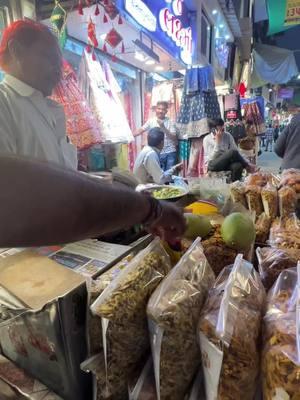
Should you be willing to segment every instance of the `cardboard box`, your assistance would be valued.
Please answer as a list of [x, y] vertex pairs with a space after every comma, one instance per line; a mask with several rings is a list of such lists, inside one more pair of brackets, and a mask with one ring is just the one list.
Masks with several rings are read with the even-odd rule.
[[40, 382], [33, 378], [29, 375], [23, 370], [6, 358], [0, 355], [0, 400], [5, 400], [63, 400], [61, 397], [52, 392], [44, 385]]
[[87, 315], [87, 289], [84, 277], [46, 257], [42, 256], [31, 250], [27, 250], [5, 257], [0, 257], [0, 319], [0, 344], [4, 355], [65, 400], [88, 400], [92, 398], [91, 380], [89, 375], [81, 371], [80, 365], [87, 357], [86, 319]]

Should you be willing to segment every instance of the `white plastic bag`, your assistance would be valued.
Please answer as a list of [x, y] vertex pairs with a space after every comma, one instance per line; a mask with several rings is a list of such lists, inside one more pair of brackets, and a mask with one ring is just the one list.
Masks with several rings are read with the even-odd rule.
[[285, 270], [279, 276], [268, 296], [267, 307], [267, 311], [264, 320], [264, 346], [262, 360], [262, 371], [264, 398], [266, 400], [281, 399], [298, 399], [300, 394], [300, 263], [298, 263], [298, 267]]
[[251, 264], [243, 260], [242, 256], [238, 255], [233, 267], [227, 267], [219, 276], [213, 288], [210, 292], [200, 320], [199, 328], [200, 332], [200, 345], [201, 349], [206, 393], [206, 400], [213, 400], [218, 399], [235, 400], [240, 399], [253, 400], [256, 389], [256, 382], [259, 370], [259, 354], [258, 341], [260, 334], [262, 309], [265, 297], [265, 292], [259, 276]]
[[197, 239], [188, 251], [154, 292], [149, 302], [147, 310], [156, 383], [158, 400], [182, 400], [187, 393], [194, 377], [201, 364], [201, 358], [197, 336], [197, 325], [199, 320], [201, 309], [206, 299], [208, 291], [212, 286], [215, 278], [204, 254], [200, 239]]
[[91, 306], [91, 310], [94, 315], [98, 315], [101, 319], [104, 362], [102, 374], [97, 377], [103, 389], [104, 396], [112, 396], [114, 400], [119, 399], [123, 400], [128, 393], [127, 384], [128, 378], [131, 373], [139, 364], [150, 346], [147, 323], [146, 308], [149, 298], [158, 285], [171, 268], [169, 257], [160, 243], [159, 239], [155, 239], [147, 248], [140, 252], [120, 274], [111, 283]]

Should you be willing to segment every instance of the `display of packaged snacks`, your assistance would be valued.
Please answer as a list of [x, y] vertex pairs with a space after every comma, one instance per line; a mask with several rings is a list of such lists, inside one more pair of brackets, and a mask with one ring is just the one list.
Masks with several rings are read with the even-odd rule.
[[248, 208], [251, 212], [255, 212], [256, 216], [262, 215], [263, 211], [263, 205], [261, 195], [261, 190], [262, 190], [260, 186], [248, 185], [250, 186], [246, 186], [246, 197]]
[[206, 298], [208, 291], [213, 285], [215, 277], [204, 254], [200, 239], [197, 239], [188, 251], [158, 287], [150, 298], [147, 309], [149, 329], [156, 382], [157, 396], [159, 400], [182, 400], [187, 393], [195, 375], [200, 366], [201, 358], [197, 335], [197, 326], [200, 316], [200, 312]]
[[270, 174], [268, 174], [261, 172], [258, 172], [248, 175], [245, 181], [246, 186], [258, 186], [262, 187], [266, 185], [270, 176]]
[[[94, 280], [92, 280], [89, 288], [90, 300], [90, 304], [91, 306], [94, 302], [108, 285], [112, 282], [129, 263], [133, 259], [134, 255], [130, 254], [114, 266]], [[93, 355], [99, 353], [102, 349], [102, 331], [101, 320], [99, 316], [94, 315], [90, 312], [88, 327], [90, 347], [90, 353]]]
[[223, 270], [223, 268], [234, 263], [234, 261], [238, 253], [237, 250], [232, 249], [226, 246], [221, 236], [221, 226], [216, 224], [214, 234], [208, 239], [202, 242], [203, 250], [204, 248], [204, 253], [207, 259], [209, 264], [213, 270], [216, 276]]
[[262, 188], [261, 195], [264, 211], [267, 216], [272, 219], [276, 218], [278, 214], [278, 193], [277, 189], [274, 185], [268, 184], [266, 186]]
[[233, 202], [234, 203], [238, 203], [242, 204], [245, 208], [247, 208], [247, 204], [245, 194], [245, 187], [243, 183], [239, 181], [236, 181], [230, 185], [230, 193], [231, 199]]
[[233, 267], [226, 267], [218, 277], [215, 284], [209, 293], [208, 298], [200, 319], [199, 329], [206, 394], [206, 400], [235, 400], [240, 399], [253, 400], [259, 371], [260, 356], [259, 351], [259, 341], [261, 325], [262, 311], [265, 299], [265, 291], [259, 276], [251, 264], [243, 260], [242, 256], [238, 254]]
[[272, 221], [270, 217], [269, 217], [264, 213], [262, 213], [258, 218], [255, 225], [256, 229], [256, 242], [262, 244], [266, 243], [267, 242]]
[[258, 267], [261, 279], [266, 289], [269, 290], [273, 285], [282, 271], [297, 266], [297, 263], [300, 258], [300, 250], [281, 249], [266, 247], [260, 248], [259, 246], [256, 251], [258, 262]]
[[298, 273], [296, 268], [289, 269], [282, 272], [268, 296], [267, 303], [267, 311], [264, 318], [263, 329], [264, 333], [263, 337], [262, 370], [263, 394], [265, 400], [284, 399], [299, 399], [300, 393], [300, 333], [299, 304], [300, 272], [298, 267]]
[[268, 244], [272, 247], [290, 249], [300, 249], [300, 220], [295, 216], [297, 215], [293, 215], [288, 218], [278, 218], [274, 220], [271, 226], [269, 239]]
[[[99, 385], [106, 396], [111, 395], [114, 400], [118, 398], [122, 399], [126, 398], [128, 377], [134, 368], [138, 365], [150, 346], [147, 323], [146, 308], [149, 298], [160, 282], [171, 269], [169, 257], [160, 243], [159, 239], [155, 239], [147, 248], [140, 252], [120, 274], [112, 281], [91, 306], [91, 312], [101, 318], [102, 328], [104, 364], [103, 373], [97, 376]], [[118, 396], [114, 394], [117, 389]]]
[[300, 170], [298, 169], [286, 169], [288, 170], [284, 170], [282, 174], [282, 178], [280, 184], [280, 186], [286, 186], [286, 185], [291, 187], [297, 192], [295, 193], [300, 193]]
[[152, 358], [149, 358], [145, 365], [140, 374], [136, 374], [136, 377], [130, 380], [128, 387], [128, 400], [157, 400], [156, 392], [155, 381]]
[[297, 194], [293, 188], [288, 186], [284, 186], [278, 191], [279, 203], [279, 213], [281, 217], [288, 217], [292, 214], [295, 213], [297, 205]]

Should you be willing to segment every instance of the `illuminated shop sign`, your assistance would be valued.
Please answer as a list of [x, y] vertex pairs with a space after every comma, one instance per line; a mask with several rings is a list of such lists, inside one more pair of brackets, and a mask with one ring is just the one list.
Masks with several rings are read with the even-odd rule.
[[189, 13], [185, 5], [183, 0], [119, 0], [119, 5], [122, 9], [122, 2], [124, 9], [137, 24], [144, 28], [151, 38], [161, 45], [172, 55], [176, 58], [180, 58], [185, 64], [191, 64], [193, 51], [193, 36], [195, 33], [190, 20]]

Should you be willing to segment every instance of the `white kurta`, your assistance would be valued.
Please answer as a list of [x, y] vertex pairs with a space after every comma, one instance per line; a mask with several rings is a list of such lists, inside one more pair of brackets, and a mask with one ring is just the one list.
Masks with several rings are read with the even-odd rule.
[[50, 99], [46, 98], [38, 91], [10, 75], [6, 75], [5, 79], [0, 85], [0, 154], [12, 154], [29, 157], [58, 164], [66, 168], [77, 169], [77, 150], [72, 144], [68, 142], [66, 134], [66, 124], [64, 111], [62, 106]]

